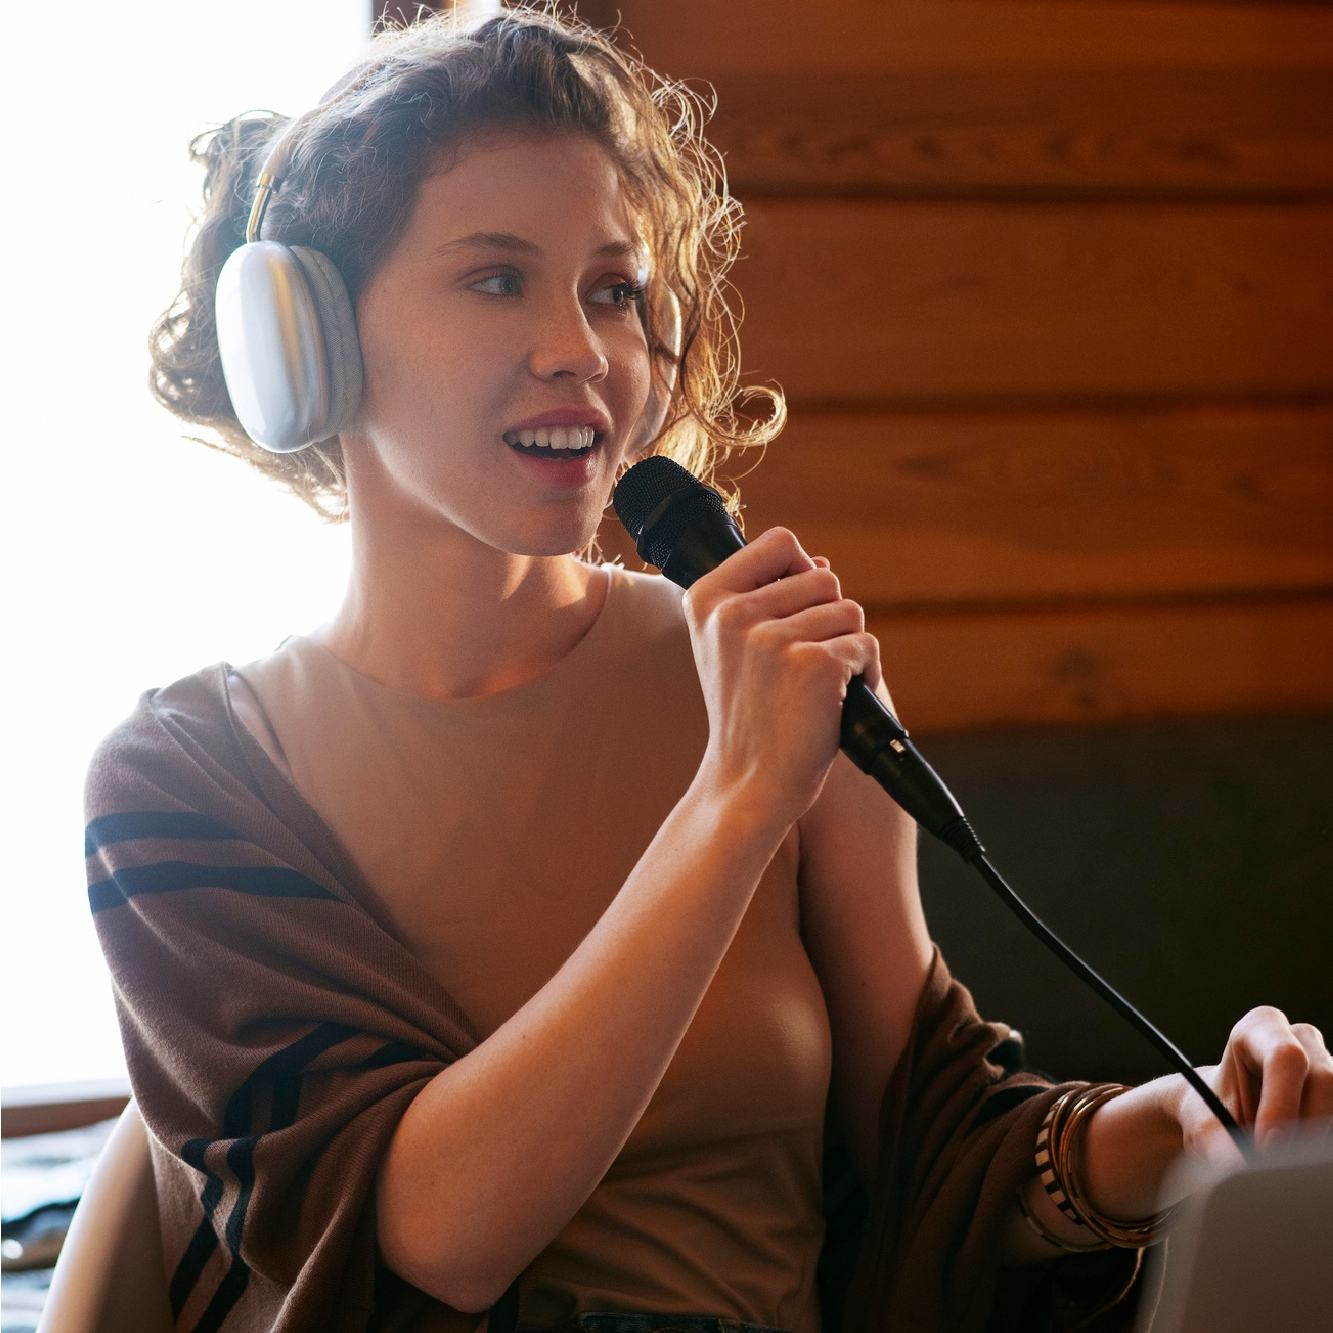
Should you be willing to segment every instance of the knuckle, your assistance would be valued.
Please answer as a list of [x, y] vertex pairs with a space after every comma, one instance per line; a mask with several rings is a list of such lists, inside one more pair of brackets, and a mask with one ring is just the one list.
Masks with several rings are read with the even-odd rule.
[[814, 585], [816, 591], [824, 595], [826, 600], [837, 600], [841, 598], [840, 582], [837, 575], [833, 574], [831, 570], [821, 569], [810, 572], [815, 576]]
[[1231, 1030], [1232, 1037], [1242, 1037], [1249, 1033], [1274, 1024], [1286, 1025], [1286, 1018], [1282, 1011], [1270, 1005], [1260, 1005], [1252, 1008], [1238, 1020]]
[[1324, 1036], [1321, 1030], [1313, 1024], [1305, 1022], [1299, 1022], [1291, 1025], [1291, 1030], [1299, 1038], [1323, 1045], [1325, 1044]]
[[713, 606], [711, 614], [718, 628], [727, 632], [733, 631], [740, 626], [745, 618], [745, 605], [740, 595], [734, 593], [721, 596]]
[[1272, 1057], [1275, 1062], [1293, 1071], [1308, 1072], [1310, 1062], [1310, 1058], [1304, 1047], [1298, 1041], [1292, 1040], [1281, 1044], [1274, 1049]]
[[817, 677], [824, 671], [827, 655], [820, 644], [806, 641], [795, 641], [789, 645], [789, 662], [792, 670], [807, 680]]

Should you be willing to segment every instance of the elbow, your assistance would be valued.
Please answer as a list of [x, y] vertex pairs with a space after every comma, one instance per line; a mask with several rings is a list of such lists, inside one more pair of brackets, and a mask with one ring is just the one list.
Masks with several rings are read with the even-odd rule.
[[453, 1309], [462, 1313], [479, 1314], [489, 1311], [504, 1291], [496, 1292], [493, 1284], [478, 1279], [469, 1262], [478, 1256], [461, 1252], [465, 1247], [449, 1246], [438, 1212], [431, 1216], [421, 1215], [392, 1192], [392, 1172], [382, 1168], [376, 1182], [377, 1243], [381, 1262], [402, 1279]]
[[502, 1297], [507, 1288], [473, 1284], [460, 1289], [455, 1285], [452, 1296], [445, 1294], [436, 1297], [452, 1308], [464, 1313], [475, 1314], [483, 1314], [489, 1312]]
[[498, 1298], [489, 1287], [471, 1278], [460, 1263], [440, 1255], [425, 1253], [419, 1242], [408, 1241], [381, 1224], [378, 1235], [379, 1251], [382, 1262], [402, 1279], [456, 1311], [472, 1314], [481, 1314], [490, 1310]]

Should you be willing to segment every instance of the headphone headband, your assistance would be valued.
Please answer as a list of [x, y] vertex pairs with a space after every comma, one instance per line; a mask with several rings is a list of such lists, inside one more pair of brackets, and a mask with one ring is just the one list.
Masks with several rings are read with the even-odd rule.
[[365, 66], [356, 66], [338, 79], [319, 99], [315, 106], [293, 120], [280, 135], [267, 154], [257, 178], [256, 191], [246, 225], [245, 240], [247, 244], [259, 240], [263, 219], [271, 194], [281, 183], [301, 132], [324, 107], [344, 93], [359, 91], [358, 81], [364, 81], [367, 74]]

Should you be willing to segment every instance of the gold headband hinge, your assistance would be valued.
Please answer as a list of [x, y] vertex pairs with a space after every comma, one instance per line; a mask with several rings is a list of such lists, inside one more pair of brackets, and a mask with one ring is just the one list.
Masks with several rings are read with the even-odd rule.
[[263, 218], [272, 189], [279, 183], [279, 179], [265, 170], [259, 173], [256, 192], [247, 223], [245, 237], [246, 243], [252, 243], [258, 239]]

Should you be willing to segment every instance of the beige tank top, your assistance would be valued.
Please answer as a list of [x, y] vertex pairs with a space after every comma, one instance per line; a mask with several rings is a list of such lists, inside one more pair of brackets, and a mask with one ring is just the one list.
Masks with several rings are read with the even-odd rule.
[[[365, 677], [311, 639], [292, 635], [272, 654], [237, 669], [263, 711], [249, 722], [271, 752], [276, 744], [297, 788], [339, 837], [379, 900], [380, 918], [436, 974], [485, 1039], [546, 983], [605, 911], [698, 769], [708, 738], [708, 721], [678, 587], [661, 577], [604, 565], [612, 577], [600, 616], [576, 647], [544, 674], [498, 694], [443, 701], [413, 695]], [[815, 1270], [824, 1234], [821, 1165], [824, 1114], [831, 1070], [831, 1037], [823, 994], [799, 935], [796, 834], [793, 829], [761, 879], [742, 924], [656, 1092], [612, 1167], [577, 1214], [522, 1275], [520, 1322], [542, 1326], [590, 1309], [716, 1314], [800, 1333], [821, 1333]], [[477, 1316], [431, 1323], [438, 1329], [475, 1328]]]

